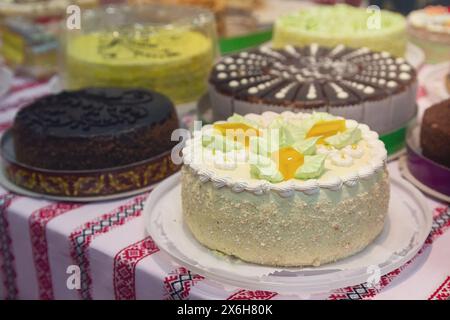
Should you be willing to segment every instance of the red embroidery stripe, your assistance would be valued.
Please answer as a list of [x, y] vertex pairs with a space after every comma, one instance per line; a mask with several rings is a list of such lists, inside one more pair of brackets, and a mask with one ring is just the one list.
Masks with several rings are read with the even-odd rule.
[[91, 292], [92, 279], [90, 273], [90, 264], [87, 252], [91, 243], [96, 237], [106, 233], [115, 228], [124, 224], [128, 221], [136, 217], [140, 216], [143, 208], [143, 204], [146, 198], [148, 193], [146, 193], [135, 198], [126, 204], [119, 207], [111, 212], [80, 226], [73, 231], [69, 237], [71, 244], [71, 255], [74, 263], [80, 267], [81, 271], [81, 289], [78, 291], [82, 299], [92, 299]]
[[241, 289], [233, 294], [226, 299], [229, 300], [269, 300], [276, 296], [277, 294], [276, 292], [264, 291], [259, 290], [255, 291], [245, 290], [246, 289]]
[[159, 250], [151, 237], [146, 237], [146, 238], [130, 245], [122, 250], [115, 256], [114, 261], [113, 277], [115, 297], [116, 300], [136, 300], [135, 281], [135, 269], [139, 261], [148, 256], [159, 251]]
[[54, 298], [51, 277], [51, 273], [48, 255], [48, 247], [46, 235], [46, 225], [54, 218], [75, 209], [79, 208], [82, 204], [68, 203], [53, 203], [32, 213], [29, 219], [30, 236], [31, 240], [33, 258], [36, 272], [38, 286], [39, 298], [47, 300]]
[[164, 280], [164, 286], [166, 290], [166, 300], [185, 300], [189, 299], [190, 290], [195, 284], [204, 279], [204, 277], [197, 274], [193, 274], [187, 269], [183, 267], [180, 267], [169, 274]]
[[14, 200], [20, 197], [10, 193], [7, 193], [0, 196], [0, 267], [3, 277], [3, 283], [5, 291], [4, 299], [17, 299], [18, 295], [18, 289], [16, 281], [16, 277], [15, 260], [12, 247], [12, 242], [9, 229], [9, 223], [7, 217], [7, 210]]
[[449, 275], [446, 279], [438, 288], [428, 299], [429, 300], [449, 300], [450, 298], [450, 277]]
[[22, 91], [26, 89], [30, 89], [38, 86], [44, 84], [45, 84], [49, 81], [46, 79], [42, 79], [44, 80], [37, 80], [21, 82], [20, 84], [13, 85], [9, 91], [8, 94], [16, 93], [20, 91]]

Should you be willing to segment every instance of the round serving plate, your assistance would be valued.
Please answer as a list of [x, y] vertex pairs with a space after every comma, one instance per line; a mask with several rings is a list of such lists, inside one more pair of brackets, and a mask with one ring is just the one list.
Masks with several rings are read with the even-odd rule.
[[409, 130], [406, 141], [407, 149], [407, 153], [405, 157], [403, 157], [399, 163], [400, 170], [403, 176], [423, 192], [433, 197], [446, 202], [450, 202], [450, 169], [433, 161], [423, 155], [420, 145], [420, 126], [416, 125]]
[[318, 267], [292, 268], [276, 268], [247, 263], [235, 258], [216, 253], [198, 243], [183, 222], [181, 200], [180, 172], [160, 183], [150, 195], [144, 207], [144, 214], [146, 221], [146, 229], [161, 250], [165, 252], [176, 262], [224, 287], [233, 286], [255, 290], [266, 290], [286, 294], [294, 294], [299, 295], [328, 292], [335, 289], [368, 282], [374, 270], [379, 271], [380, 276], [393, 271], [411, 259], [422, 246], [431, 229], [432, 217], [426, 203], [424, 196], [407, 182], [400, 179], [391, 178], [391, 195], [388, 213], [383, 232], [378, 236], [376, 240], [362, 251], [350, 257]]
[[10, 69], [5, 66], [0, 66], [0, 98], [2, 98], [9, 90], [12, 84], [13, 78], [13, 73]]
[[53, 200], [83, 202], [104, 201], [128, 197], [152, 189], [154, 185], [179, 170], [179, 166], [174, 164], [171, 159], [171, 150], [152, 158], [123, 166], [96, 170], [73, 170], [69, 171], [57, 170], [51, 170], [33, 167], [22, 163], [16, 159], [11, 133], [8, 129], [3, 135], [0, 142], [1, 159], [0, 166], [0, 184], [8, 190], [22, 195]]
[[427, 66], [423, 73], [419, 74], [419, 81], [424, 87], [427, 93], [428, 99], [434, 104], [446, 99], [450, 98], [450, 92], [448, 92], [446, 85], [446, 76], [450, 70], [450, 62], [445, 62], [439, 64]]

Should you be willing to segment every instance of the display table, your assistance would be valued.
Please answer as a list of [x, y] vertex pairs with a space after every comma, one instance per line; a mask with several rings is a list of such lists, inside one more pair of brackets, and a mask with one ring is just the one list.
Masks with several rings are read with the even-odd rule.
[[[312, 296], [288, 296], [266, 291], [254, 291], [233, 287], [224, 287], [175, 264], [166, 254], [160, 251], [145, 231], [142, 210], [147, 194], [120, 200], [88, 204], [55, 202], [18, 196], [0, 188], [0, 295], [7, 299], [233, 299], [249, 299], [253, 300], [306, 298], [319, 299], [448, 299], [450, 295], [450, 212], [449, 206], [428, 198], [429, 214], [434, 216], [433, 229], [421, 251], [410, 261], [400, 268], [382, 277], [377, 287], [370, 287], [364, 284]], [[22, 79], [15, 79], [11, 93], [0, 101], [0, 131], [4, 132], [11, 124], [16, 111], [28, 101], [47, 93], [51, 87], [47, 82], [38, 83]], [[429, 102], [423, 89], [419, 95], [420, 115]], [[388, 165], [391, 176], [400, 176], [398, 164], [396, 160]]]

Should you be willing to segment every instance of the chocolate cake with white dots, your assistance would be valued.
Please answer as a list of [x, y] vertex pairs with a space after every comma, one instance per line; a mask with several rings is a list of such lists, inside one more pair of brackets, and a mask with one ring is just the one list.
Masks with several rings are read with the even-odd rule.
[[282, 49], [272, 49], [266, 46], [224, 57], [214, 67], [210, 77], [210, 92], [215, 120], [225, 119], [233, 114], [261, 113], [267, 111], [281, 112], [285, 111], [304, 112], [323, 111], [367, 124], [378, 133], [387, 133], [404, 126], [415, 116], [416, 110], [415, 102], [417, 83], [415, 69], [403, 58], [397, 58], [386, 52], [375, 52], [365, 48], [354, 49], [340, 45], [333, 48], [327, 48], [314, 44], [303, 47], [286, 46]]

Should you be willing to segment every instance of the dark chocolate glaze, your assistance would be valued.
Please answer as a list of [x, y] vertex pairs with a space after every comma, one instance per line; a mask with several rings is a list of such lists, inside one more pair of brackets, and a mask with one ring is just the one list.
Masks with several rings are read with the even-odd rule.
[[402, 90], [416, 80], [415, 70], [402, 58], [396, 58], [385, 52], [373, 52], [366, 48], [354, 49], [343, 46], [328, 48], [313, 44], [308, 46], [300, 48], [289, 46], [283, 49], [272, 49], [265, 47], [239, 53], [225, 57], [215, 65], [210, 77], [210, 84], [218, 91], [224, 94], [231, 95], [238, 100], [265, 103], [275, 105], [288, 105], [300, 108], [317, 108], [323, 106], [334, 106], [351, 105], [367, 101], [377, 100]]
[[76, 91], [64, 91], [55, 95], [51, 95], [41, 98], [17, 113], [15, 124], [27, 127], [38, 134], [61, 137], [92, 136], [115, 134], [135, 128], [161, 122], [170, 116], [172, 109], [172, 104], [170, 100], [161, 94], [138, 89], [93, 88]]
[[171, 140], [171, 134], [178, 126], [178, 120], [174, 106], [169, 99], [160, 94], [141, 89], [96, 88], [77, 91], [67, 91], [41, 98], [18, 112], [13, 125], [12, 133], [16, 158], [21, 163], [40, 168], [58, 170], [87, 170], [117, 167], [145, 160], [170, 150], [174, 144]]

